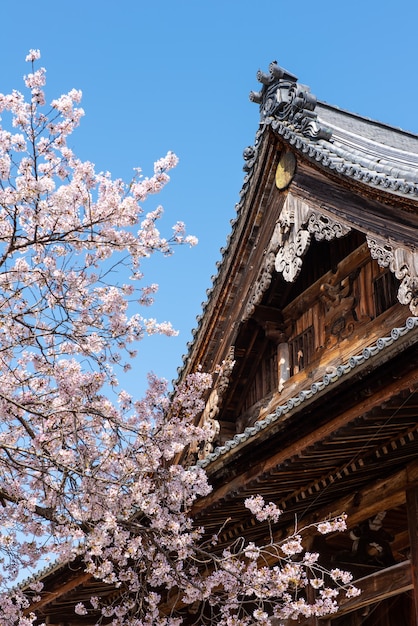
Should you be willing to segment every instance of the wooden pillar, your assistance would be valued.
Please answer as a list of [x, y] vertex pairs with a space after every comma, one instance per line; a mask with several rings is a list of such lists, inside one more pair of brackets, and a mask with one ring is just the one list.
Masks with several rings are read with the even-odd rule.
[[411, 563], [413, 588], [412, 592], [413, 596], [415, 615], [415, 621], [418, 625], [418, 487], [414, 486], [406, 489], [406, 498], [408, 525], [408, 530], [409, 534], [411, 555], [410, 557]]
[[277, 346], [278, 366], [278, 379], [279, 381], [278, 388], [279, 393], [283, 390], [284, 384], [289, 378], [290, 374], [289, 351], [289, 347], [288, 343], [282, 342]]

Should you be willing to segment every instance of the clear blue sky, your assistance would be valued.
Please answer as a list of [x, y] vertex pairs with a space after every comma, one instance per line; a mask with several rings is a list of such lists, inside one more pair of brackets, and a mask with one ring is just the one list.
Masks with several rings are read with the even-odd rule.
[[258, 107], [248, 101], [248, 91], [259, 88], [255, 76], [258, 69], [266, 70], [273, 59], [309, 86], [318, 99], [417, 133], [418, 0], [399, 0], [395, 4], [374, 0], [343, 2], [336, 0], [285, 2], [281, 0], [162, 0], [153, 2], [138, 0], [73, 0], [69, 2], [21, 0], [3, 3], [1, 14], [3, 26], [0, 42], [0, 92], [24, 88], [20, 77], [29, 70], [23, 59], [30, 48], [40, 48], [47, 73], [50, 99], [74, 87], [82, 89], [86, 115], [72, 142], [79, 155], [116, 176], [130, 179], [133, 167], [152, 168], [153, 161], [173, 149], [181, 159], [164, 194], [144, 206], [151, 209], [161, 201], [165, 208], [167, 229], [177, 218], [186, 222], [189, 232], [199, 237], [198, 248], [180, 250], [171, 259], [160, 259], [149, 267], [149, 279], [160, 283], [160, 293], [153, 314], [161, 320], [170, 319], [180, 331], [179, 338], [147, 340], [140, 353], [128, 386], [142, 389], [146, 370], [173, 379], [198, 316], [228, 232], [243, 179], [242, 150], [253, 143], [258, 124]]

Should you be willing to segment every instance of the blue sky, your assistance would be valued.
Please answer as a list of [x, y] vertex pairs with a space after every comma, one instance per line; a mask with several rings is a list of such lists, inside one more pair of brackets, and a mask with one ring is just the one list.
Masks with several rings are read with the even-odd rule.
[[5, 2], [1, 11], [3, 27], [0, 43], [0, 92], [23, 88], [21, 77], [29, 69], [23, 59], [30, 48], [40, 48], [47, 73], [50, 100], [74, 87], [82, 90], [86, 115], [72, 142], [80, 157], [91, 160], [101, 169], [129, 180], [136, 165], [151, 170], [153, 161], [172, 149], [180, 158], [180, 164], [172, 174], [172, 181], [161, 196], [147, 202], [144, 208], [152, 209], [161, 202], [165, 207], [167, 231], [178, 218], [186, 222], [189, 232], [200, 238], [198, 248], [178, 250], [172, 259], [155, 259], [147, 269], [149, 279], [161, 285], [153, 315], [162, 320], [169, 319], [181, 331], [178, 339], [154, 338], [144, 343], [127, 385], [140, 392], [148, 369], [170, 379], [174, 378], [199, 314], [229, 230], [243, 179], [242, 149], [253, 143], [258, 124], [258, 108], [247, 99], [250, 90], [259, 88], [255, 76], [258, 69], [266, 70], [273, 59], [308, 85], [319, 100], [418, 133], [417, 103], [418, 1], [400, 0], [393, 4], [375, 0], [340, 2], [334, 0], [287, 2], [280, 0], [213, 0], [209, 2], [190, 0], [147, 2], [140, 0], [76, 0], [61, 3], [50, 0]]

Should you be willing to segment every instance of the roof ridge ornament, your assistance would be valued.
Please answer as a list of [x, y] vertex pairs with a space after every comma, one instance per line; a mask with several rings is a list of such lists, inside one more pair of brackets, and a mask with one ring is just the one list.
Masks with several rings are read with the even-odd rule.
[[250, 92], [250, 101], [260, 104], [261, 121], [271, 125], [275, 131], [282, 125], [290, 126], [299, 133], [314, 140], [323, 139], [329, 140], [332, 134], [331, 130], [319, 123], [315, 109], [318, 100], [310, 91], [309, 87], [298, 83], [297, 77], [278, 65], [274, 60], [269, 66], [269, 75], [258, 70], [256, 79], [263, 85], [260, 92]]

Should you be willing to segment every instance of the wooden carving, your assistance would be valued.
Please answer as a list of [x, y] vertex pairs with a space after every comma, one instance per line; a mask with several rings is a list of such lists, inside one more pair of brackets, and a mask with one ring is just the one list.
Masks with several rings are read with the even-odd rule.
[[414, 316], [418, 315], [418, 253], [402, 244], [394, 243], [377, 236], [367, 236], [367, 242], [373, 259], [377, 260], [378, 264], [382, 267], [388, 267], [395, 277], [401, 281], [397, 296], [400, 303], [408, 306]]
[[330, 348], [340, 341], [349, 337], [353, 333], [355, 322], [355, 298], [352, 292], [352, 284], [351, 279], [347, 278], [335, 284], [327, 283], [321, 284], [320, 297], [324, 307], [324, 320], [326, 339], [326, 347]]
[[323, 240], [330, 241], [333, 239], [342, 237], [349, 233], [351, 228], [338, 222], [323, 214], [312, 211], [309, 217], [307, 228], [308, 232], [312, 234], [318, 242]]
[[220, 430], [220, 425], [217, 419], [220, 410], [223, 397], [228, 387], [229, 382], [235, 362], [234, 359], [234, 348], [231, 347], [227, 357], [221, 366], [217, 381], [210, 394], [200, 421], [200, 426], [209, 426], [211, 431], [211, 436], [203, 444], [198, 451], [197, 455], [200, 460], [204, 458], [214, 449], [214, 442], [219, 434]]
[[395, 563], [390, 544], [395, 538], [384, 528], [383, 521], [387, 512], [383, 511], [375, 516], [361, 523], [350, 532], [350, 537], [353, 542], [351, 553], [343, 553], [338, 556], [338, 560], [347, 563], [353, 563], [377, 567], [379, 568], [392, 566]]
[[264, 259], [245, 310], [244, 319], [247, 319], [253, 315], [255, 308], [261, 301], [263, 295], [267, 290], [271, 283], [273, 273], [274, 269], [277, 250], [280, 244], [280, 235], [281, 225], [277, 224], [273, 232], [273, 234], [268, 247], [265, 253]]
[[261, 302], [263, 294], [266, 292], [271, 283], [275, 262], [275, 253], [271, 251], [265, 255], [264, 261], [254, 286], [245, 310], [244, 319], [247, 319], [252, 316], [257, 305]]
[[247, 319], [253, 315], [256, 306], [261, 302], [263, 295], [270, 286], [274, 269], [281, 274], [287, 282], [294, 282], [301, 271], [304, 255], [308, 249], [312, 236], [318, 241], [327, 241], [344, 236], [350, 231], [349, 227], [336, 221], [330, 217], [315, 210], [298, 197], [288, 194], [265, 255], [263, 262], [249, 298], [244, 314], [243, 319]]
[[289, 194], [279, 219], [281, 226], [279, 248], [275, 262], [275, 269], [281, 273], [287, 282], [294, 282], [299, 274], [302, 266], [302, 259], [310, 244], [312, 236], [318, 241], [330, 240], [344, 236], [349, 232], [350, 228], [315, 210], [302, 200]]

